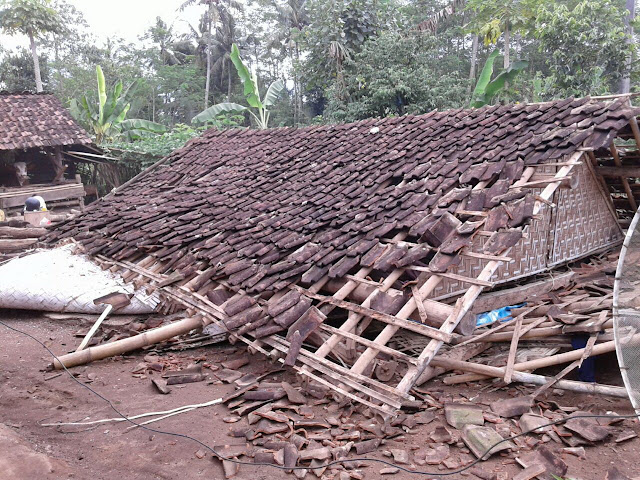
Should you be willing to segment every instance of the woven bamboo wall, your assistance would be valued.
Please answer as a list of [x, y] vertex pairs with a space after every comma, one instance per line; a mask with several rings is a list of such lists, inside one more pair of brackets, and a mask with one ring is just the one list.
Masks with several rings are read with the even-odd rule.
[[[525, 230], [526, 235], [510, 252], [511, 263], [501, 265], [492, 278], [495, 283], [503, 283], [540, 273], [550, 268], [588, 255], [609, 246], [613, 246], [621, 242], [623, 237], [617, 222], [607, 206], [605, 198], [599, 189], [597, 181], [586, 165], [582, 164], [574, 169], [574, 176], [577, 176], [578, 184], [575, 189], [562, 188], [557, 190], [552, 201], [557, 207], [543, 206], [537, 219], [532, 220], [530, 226]], [[432, 298], [442, 298], [462, 294], [468, 286], [457, 281], [444, 279], [432, 294]], [[465, 257], [453, 272], [468, 277], [477, 277], [484, 264], [481, 260]], [[473, 247], [473, 251], [480, 251], [486, 239], [478, 236]], [[543, 172], [540, 168], [538, 173], [555, 174], [557, 167], [546, 167]], [[540, 193], [541, 189], [535, 189], [536, 193]]]

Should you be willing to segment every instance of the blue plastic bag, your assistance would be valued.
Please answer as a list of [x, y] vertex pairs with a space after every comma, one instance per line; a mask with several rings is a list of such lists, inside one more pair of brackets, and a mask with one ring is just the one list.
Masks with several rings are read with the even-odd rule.
[[525, 306], [526, 306], [526, 302], [518, 305], [506, 306], [499, 309], [494, 310], [477, 315], [476, 326], [478, 327], [500, 321], [504, 322], [511, 318], [511, 310]]

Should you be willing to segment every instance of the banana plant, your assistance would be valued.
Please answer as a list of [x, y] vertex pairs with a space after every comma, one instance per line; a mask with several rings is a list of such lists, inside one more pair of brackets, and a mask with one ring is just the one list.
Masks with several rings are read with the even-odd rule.
[[166, 127], [157, 123], [142, 119], [125, 119], [130, 109], [130, 104], [128, 100], [133, 94], [138, 85], [137, 81], [133, 83], [125, 90], [122, 81], [116, 82], [112, 89], [107, 89], [104, 74], [99, 64], [96, 68], [98, 103], [92, 102], [84, 95], [79, 102], [75, 99], [71, 100], [70, 109], [72, 114], [76, 119], [90, 128], [96, 137], [96, 143], [100, 144], [108, 138], [121, 137], [132, 140], [151, 134], [161, 134], [167, 131]]
[[279, 95], [284, 89], [284, 83], [280, 79], [273, 82], [268, 88], [266, 93], [262, 99], [260, 95], [258, 81], [255, 65], [250, 72], [241, 59], [237, 45], [233, 43], [231, 51], [230, 58], [243, 84], [243, 91], [248, 106], [241, 105], [237, 103], [227, 102], [219, 103], [206, 109], [194, 117], [192, 122], [197, 123], [214, 122], [219, 115], [229, 113], [239, 113], [248, 111], [255, 121], [259, 129], [264, 129], [268, 128], [270, 113], [268, 107], [274, 105]]
[[511, 81], [517, 76], [519, 72], [527, 68], [529, 62], [525, 61], [513, 62], [508, 68], [504, 70], [491, 80], [493, 73], [495, 61], [499, 54], [499, 50], [495, 49], [489, 56], [486, 61], [478, 80], [471, 99], [470, 107], [475, 108], [479, 108], [490, 103], [499, 92], [504, 89], [507, 82]]

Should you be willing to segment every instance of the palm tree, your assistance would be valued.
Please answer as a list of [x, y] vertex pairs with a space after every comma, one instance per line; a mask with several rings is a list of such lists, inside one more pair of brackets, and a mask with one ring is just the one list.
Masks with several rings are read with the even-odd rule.
[[160, 60], [163, 65], [176, 65], [185, 63], [187, 55], [180, 49], [181, 45], [175, 40], [173, 32], [173, 25], [168, 25], [158, 16], [155, 25], [149, 28], [142, 38], [148, 40], [158, 47]]
[[[228, 9], [233, 8], [237, 10], [242, 10], [243, 8], [241, 4], [234, 0], [185, 0], [180, 7], [181, 11], [188, 7], [197, 3], [206, 5], [207, 9], [202, 18], [200, 31], [205, 33], [202, 36], [206, 42], [206, 77], [204, 106], [206, 110], [208, 106], [211, 82], [212, 66], [212, 48], [214, 40], [213, 29], [214, 23], [222, 22], [231, 20], [233, 17], [229, 14]], [[233, 29], [225, 28], [227, 32], [231, 31], [233, 33], [235, 30], [235, 21]], [[228, 61], [222, 61], [222, 67], [226, 64], [228, 69]], [[226, 14], [221, 10], [227, 10]]]
[[211, 71], [212, 77], [219, 80], [218, 88], [222, 91], [226, 79], [227, 87], [227, 100], [230, 99], [232, 87], [232, 64], [230, 56], [236, 35], [235, 20], [227, 7], [223, 5], [219, 5], [217, 11], [219, 20], [211, 43], [212, 47], [212, 55], [213, 61], [211, 67]]

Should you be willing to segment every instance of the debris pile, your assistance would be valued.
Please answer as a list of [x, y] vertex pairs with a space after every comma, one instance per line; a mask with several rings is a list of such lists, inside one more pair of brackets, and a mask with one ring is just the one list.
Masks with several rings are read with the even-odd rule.
[[[249, 355], [235, 350], [229, 360], [218, 365], [206, 364], [220, 382], [236, 386], [236, 390], [221, 399], [229, 412], [221, 419], [228, 424], [228, 442], [214, 447], [219, 454], [226, 478], [233, 478], [243, 467], [228, 461], [234, 459], [261, 464], [268, 463], [284, 467], [297, 478], [348, 479], [363, 479], [374, 473], [392, 475], [399, 472], [399, 468], [362, 461], [358, 457], [379, 458], [405, 468], [445, 472], [468, 466], [475, 460], [498, 456], [499, 462], [473, 465], [468, 471], [480, 479], [507, 480], [506, 466], [521, 465], [522, 471], [516, 478], [527, 479], [566, 475], [568, 468], [566, 456], [584, 457], [592, 444], [606, 442], [613, 446], [636, 437], [633, 422], [622, 418], [600, 419], [573, 418], [600, 412], [585, 412], [576, 407], [563, 405], [552, 399], [533, 400], [531, 394], [493, 401], [484, 401], [436, 388], [420, 395], [421, 401], [397, 416], [385, 418], [361, 404], [335, 397], [332, 391], [319, 384], [305, 381], [299, 384], [283, 370], [267, 370], [261, 373], [244, 372]], [[330, 461], [352, 458], [351, 461], [324, 467]], [[543, 425], [568, 418], [566, 423], [550, 426]]]

